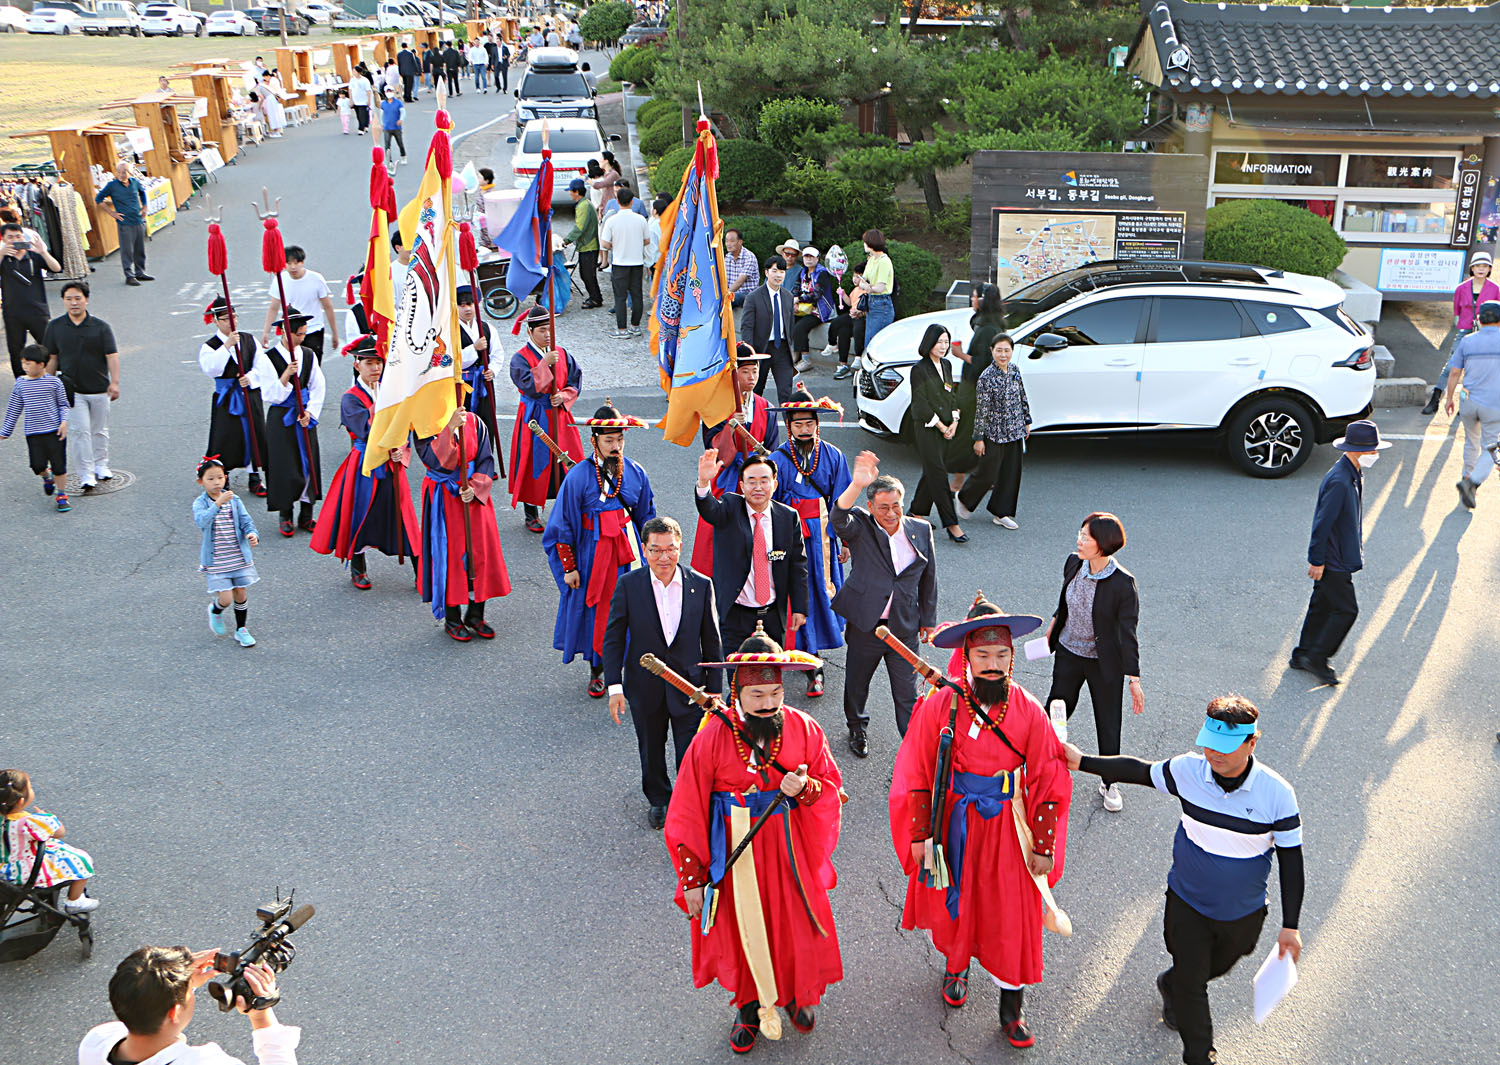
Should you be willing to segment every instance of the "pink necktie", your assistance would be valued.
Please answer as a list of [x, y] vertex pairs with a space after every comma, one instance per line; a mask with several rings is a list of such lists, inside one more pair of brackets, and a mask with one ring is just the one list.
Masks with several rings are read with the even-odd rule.
[[767, 515], [757, 514], [755, 518], [755, 526], [752, 545], [752, 566], [754, 581], [754, 595], [758, 606], [768, 605], [771, 599], [771, 585], [767, 543], [764, 525]]

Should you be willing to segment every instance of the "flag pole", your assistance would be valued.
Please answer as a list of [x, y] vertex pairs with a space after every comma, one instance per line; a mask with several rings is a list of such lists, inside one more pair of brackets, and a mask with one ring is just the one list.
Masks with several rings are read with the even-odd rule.
[[[452, 171], [451, 146], [448, 133], [454, 123], [446, 108], [447, 93], [441, 86], [436, 93], [437, 113], [435, 117], [436, 132], [433, 142], [434, 161], [441, 180], [441, 192], [448, 228], [444, 243], [444, 264], [447, 274], [448, 305], [445, 309], [450, 317], [450, 336], [457, 345], [462, 332], [456, 303], [455, 236], [457, 229], [453, 224], [451, 187]], [[456, 411], [460, 418], [457, 435], [459, 454], [458, 474], [461, 492], [470, 489], [465, 441], [466, 417], [463, 400], [462, 356], [461, 345], [453, 360]], [[469, 603], [473, 602], [475, 584], [471, 504], [460, 497], [465, 542], [464, 563]]]

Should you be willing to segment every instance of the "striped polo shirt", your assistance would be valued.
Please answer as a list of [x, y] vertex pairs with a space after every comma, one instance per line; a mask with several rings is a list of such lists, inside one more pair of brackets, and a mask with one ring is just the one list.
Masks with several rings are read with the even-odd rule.
[[1194, 909], [1210, 919], [1229, 921], [1244, 917], [1265, 906], [1273, 847], [1299, 847], [1302, 842], [1301, 821], [1294, 790], [1281, 776], [1252, 758], [1249, 774], [1238, 788], [1226, 793], [1214, 779], [1210, 765], [1202, 754], [1194, 751], [1151, 765], [1151, 779], [1157, 789], [1178, 798], [1183, 811], [1174, 841], [1173, 862], [1167, 886]]

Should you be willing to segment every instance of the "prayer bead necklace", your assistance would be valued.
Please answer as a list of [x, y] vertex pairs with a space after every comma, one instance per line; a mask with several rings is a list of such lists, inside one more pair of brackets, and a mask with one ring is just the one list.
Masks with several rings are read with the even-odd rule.
[[817, 469], [820, 458], [820, 446], [816, 435], [813, 439], [813, 447], [811, 448], [812, 460], [810, 468], [804, 469], [801, 465], [797, 454], [798, 450], [794, 440], [789, 440], [787, 444], [789, 455], [798, 473], [804, 477], [810, 477]]
[[622, 466], [622, 475], [619, 479], [620, 483], [616, 484], [613, 491], [609, 491], [602, 469], [602, 460], [596, 459], [593, 465], [597, 483], [601, 494], [608, 499], [613, 499], [619, 496], [623, 480], [623, 463]]

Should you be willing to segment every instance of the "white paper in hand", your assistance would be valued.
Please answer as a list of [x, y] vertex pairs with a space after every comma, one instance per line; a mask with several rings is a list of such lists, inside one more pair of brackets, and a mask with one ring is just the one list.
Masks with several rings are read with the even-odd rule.
[[1047, 637], [1040, 637], [1026, 642], [1024, 646], [1026, 660], [1035, 660], [1047, 657], [1052, 654]]
[[1279, 946], [1274, 942], [1270, 953], [1257, 972], [1253, 980], [1254, 996], [1254, 1019], [1257, 1024], [1264, 1024], [1268, 1016], [1298, 982], [1297, 967], [1290, 954], [1279, 956]]

